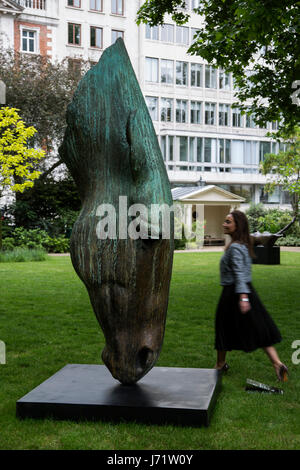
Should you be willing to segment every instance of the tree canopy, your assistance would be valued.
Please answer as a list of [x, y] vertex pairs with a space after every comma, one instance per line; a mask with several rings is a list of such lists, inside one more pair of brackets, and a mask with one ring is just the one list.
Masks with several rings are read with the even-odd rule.
[[26, 127], [17, 112], [14, 108], [5, 107], [0, 110], [0, 196], [2, 190], [7, 187], [16, 192], [18, 191], [23, 192], [25, 189], [33, 186], [33, 181], [39, 177], [40, 172], [36, 170], [36, 162], [44, 157], [44, 152], [40, 149], [30, 148], [28, 141], [30, 141], [36, 132], [35, 127]]
[[292, 203], [294, 215], [298, 217], [298, 210], [300, 195], [300, 127], [296, 127], [294, 133], [287, 138], [288, 143], [288, 147], [286, 151], [282, 151], [277, 154], [267, 154], [263, 162], [261, 162], [261, 169], [263, 174], [268, 175], [269, 180], [265, 187], [267, 191], [272, 192], [277, 185], [281, 185], [283, 190], [289, 191], [292, 196]]
[[[300, 5], [299, 1], [285, 0], [200, 0], [194, 10], [199, 16], [198, 30], [187, 53], [200, 56], [206, 61], [233, 74], [236, 88], [235, 92], [240, 108], [253, 114], [256, 123], [263, 126], [268, 122], [277, 121], [281, 123], [279, 129], [290, 130], [300, 122], [300, 53]], [[189, 19], [189, 13], [184, 8], [185, 0], [146, 0], [138, 12], [137, 23], [145, 22], [152, 26], [164, 23], [165, 14], [169, 14], [177, 24], [185, 24]]]
[[45, 150], [46, 156], [41, 167], [42, 172], [49, 171], [53, 163], [54, 168], [58, 166], [56, 150], [63, 138], [66, 126], [65, 118], [67, 105], [71, 102], [73, 94], [81, 77], [83, 71], [80, 67], [84, 64], [77, 60], [75, 64], [66, 59], [62, 62], [53, 63], [48, 59], [39, 55], [22, 54], [12, 50], [6, 50], [0, 47], [0, 76], [6, 86], [6, 105], [18, 109], [21, 117], [27, 126], [34, 126], [37, 131], [35, 138], [35, 145], [41, 146]]

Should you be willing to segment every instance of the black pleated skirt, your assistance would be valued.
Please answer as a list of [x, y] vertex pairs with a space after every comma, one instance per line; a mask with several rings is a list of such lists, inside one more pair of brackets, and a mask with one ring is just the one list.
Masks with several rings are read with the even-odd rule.
[[259, 298], [251, 283], [247, 284], [252, 293], [248, 293], [251, 309], [245, 314], [241, 313], [239, 306], [239, 295], [234, 292], [234, 284], [223, 287], [223, 290], [217, 308], [215, 322], [215, 349], [221, 351], [242, 350], [246, 352], [250, 352], [257, 349], [273, 345], [281, 341], [282, 337], [276, 325]]

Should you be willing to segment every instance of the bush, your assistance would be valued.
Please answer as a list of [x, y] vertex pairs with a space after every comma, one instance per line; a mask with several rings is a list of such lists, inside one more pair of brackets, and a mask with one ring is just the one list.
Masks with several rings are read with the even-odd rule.
[[[261, 232], [268, 231], [266, 232], [276, 233], [290, 223], [293, 217], [292, 212], [287, 210], [281, 210], [276, 208], [272, 209], [266, 209], [260, 204], [256, 205], [252, 205], [246, 212], [249, 223], [250, 234], [257, 231]], [[295, 237], [298, 238], [300, 237], [300, 229], [299, 222], [295, 222], [288, 230], [286, 233]]]
[[259, 203], [261, 204], [250, 204], [250, 206], [246, 212], [247, 218], [248, 218], [249, 226], [250, 233], [253, 233], [257, 231], [261, 231], [259, 229], [260, 225], [259, 220], [260, 218], [265, 216], [266, 214], [266, 210], [263, 205], [263, 204]]
[[54, 238], [48, 237], [47, 242], [43, 243], [48, 252], [55, 253], [65, 253], [69, 251], [70, 245], [69, 239], [68, 239], [64, 237], [60, 237]]
[[62, 236], [61, 237], [53, 238], [49, 237], [49, 236], [45, 230], [37, 229], [26, 229], [22, 227], [17, 227], [13, 232], [11, 237], [7, 237], [3, 239], [2, 246], [2, 250], [7, 251], [12, 251], [16, 247], [21, 247], [29, 249], [44, 250], [55, 253], [64, 253], [69, 251], [69, 239]]
[[0, 251], [0, 262], [17, 262], [40, 261], [44, 261], [47, 257], [47, 252], [43, 249], [29, 249], [25, 247], [18, 247], [10, 251]]
[[276, 241], [276, 245], [281, 246], [300, 246], [300, 237], [296, 237], [291, 235], [287, 235], [287, 236], [280, 238]]
[[2, 240], [2, 250], [5, 251], [11, 251], [15, 248], [14, 239], [10, 237], [7, 237]]

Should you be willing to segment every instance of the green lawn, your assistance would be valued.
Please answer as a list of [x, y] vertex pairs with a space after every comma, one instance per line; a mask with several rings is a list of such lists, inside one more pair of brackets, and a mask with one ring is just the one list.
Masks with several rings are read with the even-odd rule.
[[[6, 365], [0, 365], [0, 449], [107, 449], [111, 450], [132, 449], [170, 450], [181, 449], [300, 449], [300, 365], [292, 365], [292, 342], [300, 338], [299, 284], [300, 272], [300, 253], [282, 252], [280, 266], [253, 265], [253, 282], [259, 294], [281, 331], [284, 340], [277, 346], [281, 358], [290, 368], [290, 381], [281, 385], [285, 395], [251, 394], [244, 391], [246, 377], [272, 385], [278, 386], [273, 369], [261, 349], [253, 353], [233, 352], [229, 354], [230, 371], [225, 377], [209, 428], [198, 428], [148, 425], [129, 423], [122, 424], [41, 420], [18, 420], [15, 416], [16, 401], [68, 363], [80, 363], [99, 364], [104, 341], [102, 333], [94, 316], [85, 288], [73, 270], [69, 257], [50, 257], [44, 262], [0, 263], [1, 294], [0, 305], [0, 340], [5, 342], [7, 350]], [[168, 366], [210, 368], [215, 365], [214, 336], [214, 312], [221, 289], [219, 285], [219, 260], [222, 253], [175, 253], [165, 339], [158, 366]]]

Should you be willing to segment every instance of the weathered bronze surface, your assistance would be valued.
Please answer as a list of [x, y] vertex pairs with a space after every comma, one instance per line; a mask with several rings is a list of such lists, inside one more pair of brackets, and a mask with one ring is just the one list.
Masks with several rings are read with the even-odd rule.
[[153, 125], [122, 39], [118, 39], [114, 45], [105, 50], [98, 64], [89, 71], [80, 82], [67, 112], [67, 129], [60, 153], [76, 182], [82, 202], [82, 210], [73, 228], [71, 239], [71, 257], [74, 268], [87, 288], [94, 311], [105, 336], [106, 344], [102, 354], [102, 359], [114, 377], [124, 384], [133, 384], [151, 369], [158, 358], [163, 341], [173, 258], [173, 220], [171, 224], [171, 235], [169, 239], [163, 239], [160, 232], [159, 238], [137, 239], [120, 239], [119, 233], [116, 239], [99, 239], [96, 232], [98, 222], [97, 209], [103, 203], [112, 204], [116, 211], [116, 227], [119, 228], [119, 196], [127, 196], [128, 207], [137, 203], [144, 204], [150, 210], [151, 204], [167, 204], [172, 207], [172, 198], [168, 178]]
[[253, 237], [253, 242], [254, 246], [259, 246], [261, 245], [269, 248], [273, 246], [277, 240], [279, 238], [283, 237], [285, 232], [286, 232], [295, 221], [297, 217], [294, 217], [292, 221], [279, 231], [277, 233], [263, 232], [255, 232], [251, 234], [252, 239]]

